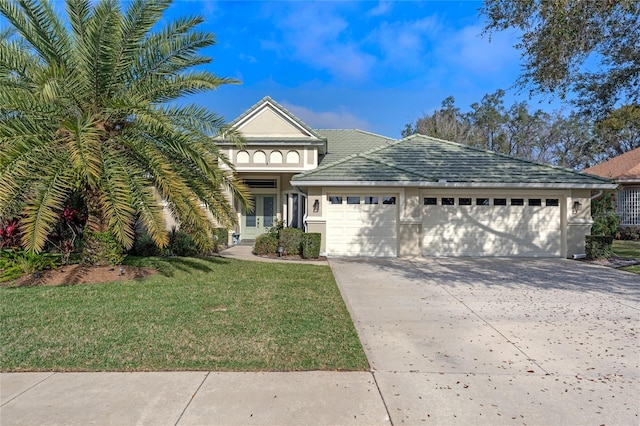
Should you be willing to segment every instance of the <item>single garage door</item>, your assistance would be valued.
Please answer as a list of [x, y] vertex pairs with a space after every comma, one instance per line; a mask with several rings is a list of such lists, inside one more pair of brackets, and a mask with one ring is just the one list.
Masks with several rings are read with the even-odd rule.
[[395, 196], [363, 195], [330, 195], [327, 214], [326, 247], [328, 255], [353, 256], [397, 256], [397, 218], [398, 214]]
[[422, 253], [426, 256], [512, 256], [535, 257], [560, 257], [562, 240], [560, 199], [556, 198], [498, 197], [478, 197], [440, 196], [440, 197], [423, 197], [422, 244]]

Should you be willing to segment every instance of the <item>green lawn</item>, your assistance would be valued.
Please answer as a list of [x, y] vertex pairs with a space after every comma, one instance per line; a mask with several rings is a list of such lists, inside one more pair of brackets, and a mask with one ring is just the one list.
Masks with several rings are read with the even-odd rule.
[[[640, 259], [640, 241], [624, 241], [614, 240], [613, 245], [613, 249], [614, 255], [620, 257], [625, 258]], [[621, 268], [623, 270], [640, 274], [640, 265], [632, 266]]]
[[206, 259], [184, 258], [148, 258], [129, 260], [133, 264], [158, 267], [161, 273], [141, 281], [72, 286], [0, 288], [0, 370], [5, 371], [153, 371], [176, 370], [253, 371], [331, 370], [366, 370], [368, 364], [351, 320], [329, 268], [322, 266], [252, 262], [216, 258]]

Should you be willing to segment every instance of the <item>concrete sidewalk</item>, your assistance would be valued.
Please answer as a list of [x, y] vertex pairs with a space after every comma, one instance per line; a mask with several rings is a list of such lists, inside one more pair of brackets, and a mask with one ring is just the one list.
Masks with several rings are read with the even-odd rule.
[[320, 260], [311, 260], [313, 259], [306, 260], [269, 257], [265, 257], [257, 256], [252, 253], [253, 246], [248, 244], [242, 244], [235, 245], [223, 250], [219, 254], [220, 256], [226, 258], [243, 260], [278, 263], [293, 263], [309, 265], [313, 265], [328, 266], [328, 262], [324, 259]]
[[0, 422], [3, 426], [16, 425], [292, 425], [304, 424], [363, 425], [376, 425], [389, 424], [388, 415], [371, 372], [222, 373], [205, 372], [158, 372], [150, 373], [0, 373]]

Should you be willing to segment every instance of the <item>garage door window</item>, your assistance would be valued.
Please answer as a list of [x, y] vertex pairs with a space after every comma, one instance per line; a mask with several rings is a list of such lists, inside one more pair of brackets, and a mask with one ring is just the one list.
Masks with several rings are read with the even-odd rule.
[[442, 198], [442, 205], [447, 205], [452, 206], [450, 205], [455, 205], [455, 199], [453, 198]]
[[487, 206], [491, 203], [489, 203], [489, 198], [477, 198], [476, 201], [476, 205], [481, 206]]
[[396, 197], [383, 197], [383, 204], [394, 205], [396, 204]]
[[514, 206], [524, 206], [524, 199], [516, 198], [512, 199], [511, 200], [511, 205]]
[[558, 207], [559, 205], [559, 200], [557, 199], [546, 199], [546, 206], [549, 207]]
[[332, 204], [342, 204], [342, 197], [340, 196], [330, 196], [329, 199], [329, 203]]
[[528, 201], [528, 205], [531, 206], [542, 206], [542, 200], [540, 199], [529, 199]]
[[348, 196], [347, 199], [347, 204], [356, 205], [356, 204], [360, 204], [360, 197], [358, 196]]
[[377, 205], [378, 203], [378, 197], [368, 196], [369, 197], [364, 197], [365, 201], [365, 205], [366, 204], [373, 205], [371, 204]]
[[495, 198], [494, 201], [494, 205], [497, 206], [506, 206], [507, 204], [506, 199], [504, 198]]
[[472, 205], [472, 199], [470, 198], [459, 198], [459, 205], [464, 206]]
[[423, 204], [426, 205], [437, 205], [437, 198], [433, 197], [428, 197], [423, 199]]

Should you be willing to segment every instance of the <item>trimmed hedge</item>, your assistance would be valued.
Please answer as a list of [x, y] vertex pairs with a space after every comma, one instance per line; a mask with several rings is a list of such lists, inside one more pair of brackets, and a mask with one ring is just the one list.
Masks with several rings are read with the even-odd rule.
[[303, 259], [316, 259], [319, 257], [321, 241], [321, 233], [304, 233], [301, 238], [302, 254]]
[[267, 233], [261, 235], [256, 238], [254, 245], [253, 254], [259, 255], [276, 254], [278, 249], [278, 241], [277, 237], [271, 234]]
[[295, 228], [284, 228], [279, 231], [279, 246], [283, 247], [283, 251], [285, 255], [298, 255], [301, 253], [302, 245], [301, 247], [303, 231], [304, 230]]
[[613, 252], [612, 251], [613, 237], [609, 236], [595, 235], [586, 235], [585, 238], [585, 247], [587, 258], [590, 259], [608, 258], [612, 256]]

